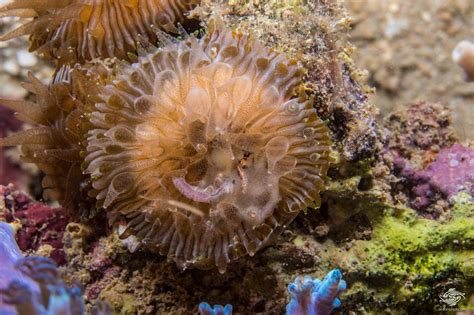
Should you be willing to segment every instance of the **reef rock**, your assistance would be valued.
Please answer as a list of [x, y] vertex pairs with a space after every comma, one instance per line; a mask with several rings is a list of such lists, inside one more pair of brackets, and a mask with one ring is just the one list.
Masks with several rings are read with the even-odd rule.
[[4, 186], [0, 186], [0, 218], [7, 222], [13, 222], [19, 224], [19, 228], [16, 234], [16, 238], [21, 250], [33, 253], [40, 251], [44, 254], [52, 258], [57, 264], [65, 264], [65, 257], [62, 239], [69, 217], [60, 206], [55, 208], [33, 200], [25, 194], [15, 189], [14, 185]]

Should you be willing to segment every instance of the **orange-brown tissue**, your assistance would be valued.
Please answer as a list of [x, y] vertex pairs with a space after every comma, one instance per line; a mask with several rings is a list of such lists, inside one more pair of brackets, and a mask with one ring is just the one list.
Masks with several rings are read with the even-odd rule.
[[140, 55], [137, 63], [122, 66], [114, 80], [106, 85], [101, 96], [103, 101], [96, 104], [91, 116], [92, 129], [88, 133], [85, 173], [90, 175], [98, 207], [103, 207], [111, 214], [121, 214], [128, 225], [121, 238], [133, 235], [149, 249], [158, 251], [172, 259], [182, 268], [193, 266], [208, 268], [216, 265], [222, 273], [229, 262], [246, 253], [252, 255], [274, 238], [300, 211], [319, 198], [328, 166], [330, 141], [327, 129], [305, 97], [295, 97], [296, 89], [301, 86], [301, 70], [284, 56], [264, 47], [251, 37], [228, 30], [214, 20], [209, 26], [207, 35], [201, 39], [192, 37]]
[[91, 110], [98, 99], [98, 95], [101, 88], [100, 79], [103, 74], [99, 67], [90, 65], [91, 69], [63, 66], [56, 74], [54, 79], [49, 86], [45, 86], [34, 76], [30, 74], [30, 83], [24, 86], [37, 97], [35, 102], [0, 99], [1, 104], [12, 109], [17, 112], [17, 118], [35, 126], [27, 130], [12, 135], [6, 138], [0, 138], [0, 146], [7, 146], [20, 145], [23, 161], [36, 164], [45, 175], [42, 182], [44, 198], [50, 200], [58, 200], [67, 210], [86, 212], [90, 209], [86, 189], [89, 178], [81, 172], [80, 166], [83, 161], [83, 157], [81, 153], [85, 151], [84, 135], [86, 135], [91, 126], [87, 121], [87, 115]]
[[78, 61], [82, 62], [98, 58], [108, 58], [116, 57], [120, 59], [126, 58], [128, 52], [136, 52], [137, 42], [146, 41], [156, 43], [156, 28], [168, 32], [179, 33], [176, 24], [186, 22], [185, 14], [197, 4], [200, 0], [14, 0], [0, 8], [0, 17], [13, 16], [33, 19], [7, 34], [0, 37], [2, 41], [28, 34], [32, 43], [31, 50], [59, 60], [59, 64]]

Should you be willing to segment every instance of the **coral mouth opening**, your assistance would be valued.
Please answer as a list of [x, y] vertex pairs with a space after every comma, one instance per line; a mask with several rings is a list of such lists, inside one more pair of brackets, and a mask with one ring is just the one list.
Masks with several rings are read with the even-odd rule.
[[184, 178], [180, 177], [173, 177], [172, 181], [176, 189], [183, 195], [187, 198], [192, 200], [196, 202], [205, 203], [210, 203], [231, 190], [230, 183], [224, 182], [219, 188], [214, 188], [213, 186], [209, 186], [202, 188], [189, 184]]

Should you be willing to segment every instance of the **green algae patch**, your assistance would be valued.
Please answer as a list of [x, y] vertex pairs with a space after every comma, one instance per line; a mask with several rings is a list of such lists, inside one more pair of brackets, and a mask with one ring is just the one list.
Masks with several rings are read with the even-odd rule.
[[417, 253], [421, 254], [427, 251], [445, 250], [449, 248], [454, 244], [458, 244], [462, 242], [472, 243], [473, 237], [474, 220], [472, 216], [453, 216], [447, 223], [442, 223], [432, 220], [420, 218], [413, 218], [414, 212], [410, 209], [405, 209], [397, 216], [388, 216], [383, 219], [374, 231], [372, 236], [375, 243], [372, 243], [372, 249], [377, 250], [383, 247], [387, 251], [396, 251], [400, 253]]
[[354, 240], [349, 249], [340, 247], [330, 240], [324, 242], [321, 260], [330, 260], [342, 269], [349, 284], [349, 289], [343, 298], [348, 309], [358, 309], [363, 313], [370, 313], [374, 311], [385, 311], [389, 309], [396, 314], [408, 310], [425, 310], [430, 307], [435, 312], [443, 307], [438, 296], [452, 287], [465, 294], [466, 298], [458, 303], [457, 308], [462, 309], [467, 307], [468, 299], [474, 292], [474, 202], [471, 196], [462, 193], [452, 199], [451, 217], [445, 223], [419, 217], [414, 210], [386, 205], [383, 211], [366, 211], [372, 226], [371, 240]]

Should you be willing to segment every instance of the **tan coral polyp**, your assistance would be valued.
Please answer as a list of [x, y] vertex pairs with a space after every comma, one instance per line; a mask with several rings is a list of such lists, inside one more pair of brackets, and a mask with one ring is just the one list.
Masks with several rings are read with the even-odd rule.
[[85, 191], [81, 195], [81, 188], [87, 180], [86, 176], [81, 172], [80, 166], [83, 161], [80, 152], [85, 150], [84, 137], [90, 127], [86, 120], [86, 114], [97, 100], [98, 90], [98, 69], [89, 72], [92, 65], [86, 68], [63, 66], [56, 74], [49, 86], [44, 85], [31, 74], [29, 84], [25, 84], [26, 88], [36, 96], [35, 102], [0, 99], [1, 104], [17, 112], [17, 116], [20, 120], [35, 125], [29, 129], [12, 135], [6, 138], [0, 138], [0, 146], [12, 146], [19, 145], [22, 153], [21, 157], [24, 162], [34, 163], [45, 175], [42, 181], [44, 199], [60, 201], [63, 207], [75, 214], [89, 210], [90, 205]]
[[127, 57], [127, 53], [136, 53], [137, 42], [150, 42], [155, 44], [156, 38], [155, 33], [157, 28], [167, 32], [178, 33], [177, 23], [183, 23], [186, 19], [185, 14], [197, 4], [200, 0], [49, 0], [41, 1], [15, 0], [0, 8], [0, 17], [5, 16], [33, 17], [34, 19], [0, 38], [1, 41], [28, 34], [32, 42], [31, 49], [58, 59], [60, 63], [89, 60], [96, 58], [108, 58], [116, 57], [122, 59]]
[[123, 237], [133, 233], [151, 250], [156, 250], [174, 260], [183, 268], [193, 265], [202, 268], [217, 266], [222, 273], [229, 262], [246, 253], [252, 255], [270, 241], [303, 209], [318, 198], [328, 166], [330, 142], [327, 129], [306, 99], [293, 97], [295, 88], [301, 84], [301, 73], [296, 64], [283, 56], [262, 46], [252, 38], [241, 34], [234, 34], [216, 22], [211, 22], [207, 36], [199, 40], [193, 37], [139, 57], [139, 62], [122, 68], [116, 80], [106, 86], [103, 96], [104, 102], [97, 104], [91, 120], [95, 128], [89, 132], [86, 162], [88, 166], [86, 172], [92, 175], [97, 203], [113, 213], [121, 213], [129, 226]]

